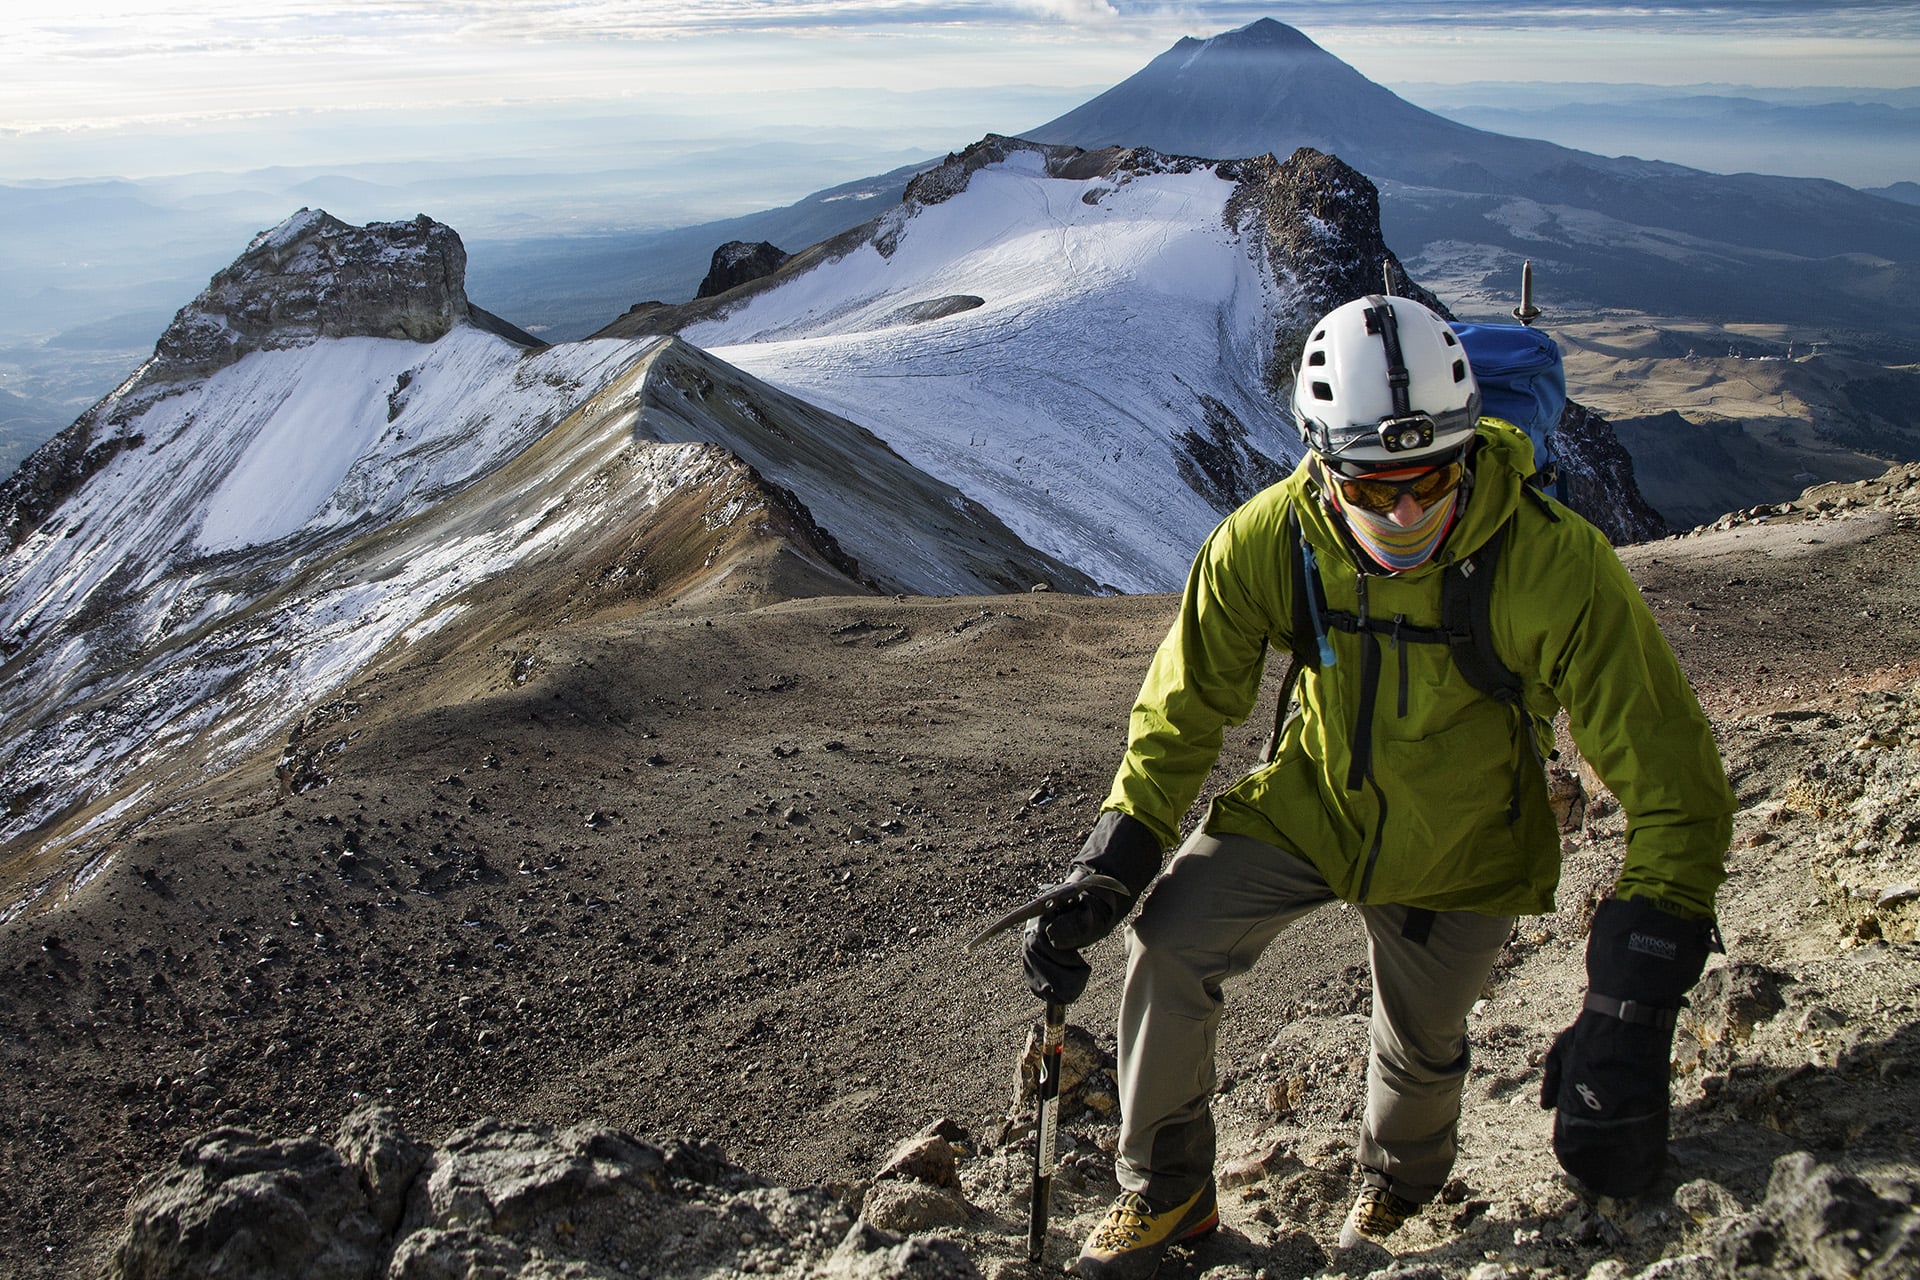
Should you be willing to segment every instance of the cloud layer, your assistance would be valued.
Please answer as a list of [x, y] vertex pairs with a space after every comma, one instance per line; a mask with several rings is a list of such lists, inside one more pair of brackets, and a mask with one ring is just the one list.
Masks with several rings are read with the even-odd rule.
[[1211, 36], [1269, 16], [1291, 24], [1377, 81], [1585, 80], [1699, 83], [1910, 85], [1920, 61], [1920, 3], [1906, 0], [1330, 0], [380, 0], [65, 0], [13, 13], [0, 53], [0, 145], [35, 132], [177, 127], [247, 117], [363, 110], [405, 111], [656, 99], [708, 114], [766, 92], [964, 90], [1019, 86], [1099, 86], [1123, 79], [1183, 36]]

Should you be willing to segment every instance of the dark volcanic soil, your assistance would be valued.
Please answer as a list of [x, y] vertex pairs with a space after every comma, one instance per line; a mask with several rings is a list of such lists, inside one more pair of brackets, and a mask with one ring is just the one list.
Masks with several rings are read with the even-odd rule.
[[[237, 1123], [267, 1135], [324, 1134], [362, 1101], [386, 1101], [428, 1139], [488, 1115], [565, 1124], [588, 1117], [646, 1136], [711, 1138], [741, 1164], [781, 1182], [855, 1184], [902, 1138], [943, 1115], [989, 1137], [1003, 1112], [1031, 1013], [1011, 939], [966, 955], [960, 943], [988, 918], [1058, 876], [1104, 796], [1133, 692], [1174, 603], [1164, 596], [1097, 600], [1041, 594], [967, 599], [825, 598], [738, 612], [663, 611], [560, 622], [527, 617], [518, 634], [464, 647], [450, 628], [311, 712], [284, 759], [264, 757], [101, 839], [89, 877], [0, 925], [0, 1273], [93, 1275], [106, 1264], [132, 1183], [207, 1129]], [[1724, 920], [1735, 958], [1828, 964], [1883, 932], [1814, 872], [1830, 833], [1805, 795], [1809, 766], [1847, 749], [1920, 675], [1920, 502], [1906, 477], [1892, 500], [1631, 548], [1625, 555], [1714, 715], [1743, 808]], [[1349, 1068], [1365, 997], [1357, 928], [1337, 909], [1296, 928], [1235, 991], [1224, 1035], [1223, 1156], [1284, 1144], [1327, 1177], [1320, 1200], [1283, 1205], [1252, 1194], [1226, 1209], [1236, 1264], [1290, 1278], [1316, 1269], [1302, 1231], [1326, 1245], [1348, 1193], [1340, 1156], [1360, 1089]], [[1534, 1064], [1578, 1000], [1581, 914], [1618, 864], [1622, 825], [1602, 802], [1570, 842], [1562, 914], [1526, 925], [1496, 977], [1478, 1046], [1461, 1175], [1480, 1211], [1421, 1220], [1408, 1239], [1463, 1277], [1480, 1254], [1450, 1241], [1552, 1179]], [[1726, 1177], [1747, 1196], [1792, 1125], [1714, 1109], [1729, 1072], [1709, 1054], [1676, 1089], [1677, 1131], [1706, 1168], [1743, 1146], [1753, 1157]], [[1879, 1043], [1913, 1035], [1910, 946], [1893, 977], [1835, 979], [1827, 999]], [[1085, 1229], [1104, 1196], [1096, 1125], [1079, 1133], [1083, 1180], [1062, 1186], [1060, 1240]], [[1117, 992], [1117, 943], [1105, 943], [1076, 1021], [1105, 1034]], [[1230, 741], [1220, 777], [1253, 760], [1266, 707]], [[1592, 1244], [1586, 1260], [1672, 1242], [1629, 1235]], [[1018, 1256], [1018, 1240], [973, 1240], [980, 1266]]]

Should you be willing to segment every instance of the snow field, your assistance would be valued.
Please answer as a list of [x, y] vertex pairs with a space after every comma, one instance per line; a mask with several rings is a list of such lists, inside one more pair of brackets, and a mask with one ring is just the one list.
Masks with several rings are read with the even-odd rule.
[[[1157, 591], [1178, 586], [1196, 546], [1224, 513], [1180, 482], [1169, 443], [1191, 429], [1205, 434], [1204, 395], [1224, 405], [1248, 428], [1254, 446], [1280, 462], [1298, 452], [1291, 427], [1261, 387], [1275, 323], [1293, 304], [1225, 222], [1225, 203], [1235, 186], [1210, 170], [1073, 181], [1045, 176], [1041, 155], [1017, 150], [1006, 162], [976, 171], [966, 192], [940, 204], [900, 210], [892, 255], [868, 243], [682, 335], [731, 363], [872, 430], [911, 462], [982, 502], [1029, 543], [1124, 591]], [[959, 295], [979, 297], [984, 305], [919, 324], [889, 323], [905, 306]]]

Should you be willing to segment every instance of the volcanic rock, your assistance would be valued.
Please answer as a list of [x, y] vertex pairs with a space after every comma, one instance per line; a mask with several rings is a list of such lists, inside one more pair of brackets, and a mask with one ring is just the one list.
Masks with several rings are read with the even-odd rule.
[[1588, 407], [1568, 401], [1555, 433], [1559, 472], [1564, 482], [1567, 504], [1597, 526], [1615, 545], [1648, 540], [1668, 532], [1665, 520], [1645, 501], [1635, 480], [1632, 459], [1605, 418]]
[[410, 221], [354, 227], [322, 211], [304, 209], [257, 237], [234, 263], [215, 275], [203, 293], [180, 312], [159, 341], [149, 376], [166, 381], [200, 377], [232, 363], [250, 351], [302, 345], [317, 338], [367, 336], [434, 342], [470, 314], [464, 288], [466, 253], [459, 235], [451, 228], [422, 215]]
[[175, 1167], [152, 1179], [129, 1206], [128, 1225], [112, 1264], [115, 1280], [162, 1280], [226, 1274], [262, 1280], [364, 1280], [375, 1275], [385, 1242], [355, 1173], [336, 1148], [312, 1138], [267, 1141], [246, 1130], [222, 1127], [186, 1144]]
[[1756, 1280], [1788, 1276], [1822, 1280], [1892, 1280], [1920, 1273], [1920, 1212], [1914, 1207], [1912, 1182], [1883, 1193], [1865, 1181], [1819, 1162], [1803, 1151], [1781, 1157], [1775, 1164], [1765, 1200], [1751, 1213], [1721, 1224], [1714, 1241], [1714, 1255], [1722, 1270], [1712, 1274]]
[[695, 293], [698, 299], [717, 296], [739, 285], [770, 274], [792, 256], [769, 242], [728, 241], [714, 251], [711, 267]]
[[874, 1225], [856, 1227], [824, 1191], [777, 1188], [733, 1165], [711, 1147], [675, 1141], [660, 1147], [593, 1124], [565, 1130], [488, 1119], [452, 1135], [436, 1148], [417, 1142], [383, 1109], [363, 1109], [347, 1116], [333, 1145], [311, 1138], [268, 1141], [242, 1129], [218, 1129], [187, 1145], [178, 1167], [151, 1179], [135, 1198], [111, 1274], [118, 1280], [188, 1280], [215, 1274], [333, 1280], [556, 1280], [592, 1280], [627, 1273], [642, 1260], [653, 1277], [844, 1275], [869, 1280], [961, 1280], [977, 1273], [951, 1242], [899, 1237], [881, 1229], [887, 1224], [957, 1225], [970, 1215], [959, 1196], [921, 1183], [894, 1182]]

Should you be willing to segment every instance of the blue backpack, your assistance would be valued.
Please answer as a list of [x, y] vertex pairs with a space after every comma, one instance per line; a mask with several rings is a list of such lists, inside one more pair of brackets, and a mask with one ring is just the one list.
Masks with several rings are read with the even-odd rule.
[[1527, 433], [1534, 445], [1537, 484], [1564, 501], [1564, 480], [1559, 476], [1556, 430], [1566, 404], [1565, 376], [1561, 353], [1555, 340], [1540, 330], [1520, 325], [1453, 323], [1453, 329], [1464, 348], [1482, 395], [1482, 413], [1506, 420]]

